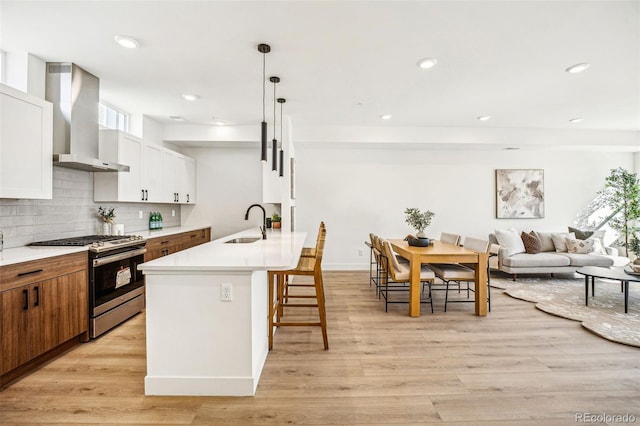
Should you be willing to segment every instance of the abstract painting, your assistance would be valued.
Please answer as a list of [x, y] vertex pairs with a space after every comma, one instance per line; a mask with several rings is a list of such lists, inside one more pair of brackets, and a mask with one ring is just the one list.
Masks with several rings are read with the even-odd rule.
[[496, 217], [507, 219], [519, 219], [544, 218], [544, 171], [541, 169], [496, 169]]

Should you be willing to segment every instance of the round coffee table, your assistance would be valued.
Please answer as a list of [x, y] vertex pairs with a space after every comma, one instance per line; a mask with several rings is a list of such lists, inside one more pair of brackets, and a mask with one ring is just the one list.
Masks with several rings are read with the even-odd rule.
[[585, 305], [588, 305], [588, 296], [589, 281], [591, 281], [592, 297], [595, 295], [595, 278], [610, 279], [620, 281], [624, 295], [624, 299], [625, 313], [628, 313], [628, 298], [629, 282], [640, 282], [640, 275], [634, 275], [626, 273], [623, 267], [604, 267], [586, 266], [575, 271], [578, 273], [585, 276]]

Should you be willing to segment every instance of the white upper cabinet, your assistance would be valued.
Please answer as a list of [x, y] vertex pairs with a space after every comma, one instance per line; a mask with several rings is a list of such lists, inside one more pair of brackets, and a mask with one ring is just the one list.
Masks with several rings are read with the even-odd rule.
[[94, 201], [118, 201], [129, 202], [144, 201], [146, 195], [143, 189], [143, 144], [142, 140], [132, 135], [116, 130], [108, 130], [102, 129], [100, 133], [99, 141], [99, 158], [112, 162], [130, 166], [130, 172], [106, 172], [94, 174]]
[[157, 145], [148, 144], [144, 146], [143, 153], [143, 186], [145, 193], [145, 201], [159, 203], [166, 202], [164, 194], [165, 192], [163, 182], [164, 175], [163, 166], [163, 154], [164, 148]]
[[40, 98], [24, 93], [0, 83], [0, 198], [43, 199], [52, 199], [52, 104]]
[[189, 157], [185, 157], [183, 181], [183, 195], [180, 196], [181, 203], [190, 204], [196, 204], [196, 160]]
[[[100, 147], [99, 152], [100, 158], [130, 166], [130, 172], [107, 172], [94, 174], [94, 201], [100, 201], [171, 203], [193, 203], [195, 199], [195, 160], [161, 146], [152, 144], [146, 144], [140, 139], [132, 135], [116, 130], [100, 130]], [[185, 183], [188, 178], [193, 180], [187, 192]], [[187, 174], [187, 163], [193, 164], [193, 170]]]

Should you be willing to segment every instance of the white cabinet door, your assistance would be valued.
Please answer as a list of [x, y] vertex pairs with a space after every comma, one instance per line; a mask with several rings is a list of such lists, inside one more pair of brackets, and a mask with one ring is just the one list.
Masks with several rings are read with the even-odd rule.
[[163, 184], [164, 177], [163, 166], [163, 153], [164, 149], [161, 146], [149, 144], [144, 146], [144, 153], [143, 158], [144, 162], [143, 167], [143, 187], [148, 195], [145, 201], [154, 202], [165, 202]]
[[45, 199], [52, 199], [52, 103], [1, 84], [0, 86], [0, 198]]
[[94, 174], [94, 201], [102, 201], [138, 202], [146, 199], [142, 180], [143, 158], [143, 144], [142, 140], [132, 135], [116, 130], [100, 130], [99, 157], [109, 161], [127, 165], [131, 168], [129, 172], [107, 172]]
[[180, 203], [184, 202], [184, 193], [183, 188], [185, 164], [185, 156], [179, 153], [166, 149], [163, 154], [164, 178], [164, 186], [165, 202], [172, 203]]
[[183, 179], [184, 177], [183, 186], [183, 195], [180, 196], [180, 202], [184, 204], [196, 204], [196, 160], [189, 157], [185, 157]]

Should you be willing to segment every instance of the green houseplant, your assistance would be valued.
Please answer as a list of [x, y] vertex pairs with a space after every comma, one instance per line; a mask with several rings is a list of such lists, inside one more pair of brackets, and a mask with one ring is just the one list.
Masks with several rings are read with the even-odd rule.
[[640, 182], [636, 174], [619, 167], [616, 169], [611, 169], [609, 176], [605, 179], [605, 189], [597, 193], [602, 196], [602, 203], [606, 206], [613, 210], [609, 220], [609, 225], [615, 230], [619, 232], [622, 240], [621, 244], [626, 250], [627, 257], [632, 250], [638, 257], [640, 249], [640, 227], [638, 221], [640, 218]]
[[281, 216], [276, 212], [274, 212], [271, 217], [272, 223], [273, 228], [276, 229], [281, 228]]
[[430, 224], [432, 219], [435, 215], [432, 211], [428, 210], [422, 212], [417, 208], [408, 208], [404, 210], [405, 216], [405, 222], [409, 225], [416, 230], [416, 237], [421, 238], [426, 238], [424, 231]]

